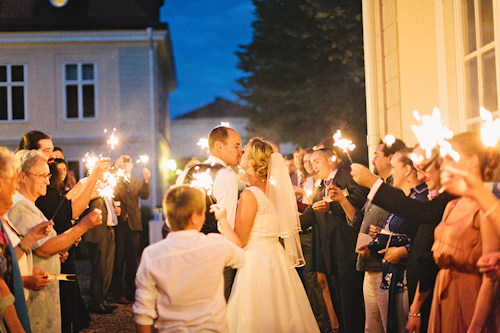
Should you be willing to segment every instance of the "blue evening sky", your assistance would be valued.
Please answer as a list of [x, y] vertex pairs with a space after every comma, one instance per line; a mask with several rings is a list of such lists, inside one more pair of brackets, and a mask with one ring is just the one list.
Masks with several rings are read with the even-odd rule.
[[233, 92], [241, 89], [236, 80], [246, 74], [237, 68], [238, 58], [235, 53], [238, 49], [238, 45], [248, 45], [252, 39], [252, 29], [251, 24], [254, 20], [254, 8], [252, 0], [165, 0], [164, 5], [160, 10], [161, 21], [168, 23], [171, 36], [178, 86], [169, 97], [171, 118], [178, 116], [213, 102], [217, 96], [236, 102], [237, 97]]

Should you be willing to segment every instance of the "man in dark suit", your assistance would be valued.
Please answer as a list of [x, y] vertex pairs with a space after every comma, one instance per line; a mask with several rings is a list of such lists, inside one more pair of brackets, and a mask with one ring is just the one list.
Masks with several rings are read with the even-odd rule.
[[119, 204], [121, 211], [116, 229], [115, 242], [115, 258], [111, 291], [118, 303], [123, 304], [127, 304], [134, 299], [135, 289], [135, 277], [137, 269], [137, 257], [139, 253], [140, 235], [142, 228], [141, 214], [138, 199], [140, 198], [144, 200], [148, 198], [150, 193], [150, 188], [149, 179], [151, 175], [150, 171], [144, 167], [143, 172], [144, 180], [131, 176], [131, 172], [133, 168], [133, 163], [129, 155], [122, 155], [116, 162], [116, 166], [124, 170], [125, 177], [121, 178], [114, 189], [115, 202]]
[[84, 213], [84, 215], [98, 207], [102, 212], [102, 224], [90, 230], [84, 234], [83, 238], [88, 244], [91, 267], [90, 298], [88, 304], [89, 312], [93, 313], [104, 314], [112, 313], [115, 306], [109, 305], [106, 300], [112, 277], [115, 254], [115, 235], [113, 227], [118, 224], [117, 213], [119, 216], [119, 207], [115, 208], [111, 199], [107, 197], [103, 198], [99, 197], [89, 202], [89, 207]]
[[303, 231], [317, 222], [319, 227], [321, 243], [321, 250], [325, 265], [333, 303], [335, 311], [339, 320], [340, 332], [351, 333], [360, 333], [364, 331], [364, 314], [362, 288], [363, 278], [363, 273], [356, 271], [356, 258], [355, 247], [360, 225], [353, 225], [349, 223], [340, 204], [324, 198], [327, 194], [325, 187], [331, 183], [343, 190], [349, 201], [354, 207], [361, 208], [366, 200], [367, 189], [362, 187], [355, 183], [350, 175], [350, 170], [342, 162], [338, 163], [336, 154], [331, 150], [323, 148], [314, 152], [311, 158], [313, 166], [319, 177], [324, 180], [313, 201], [313, 205], [307, 208], [300, 218]]

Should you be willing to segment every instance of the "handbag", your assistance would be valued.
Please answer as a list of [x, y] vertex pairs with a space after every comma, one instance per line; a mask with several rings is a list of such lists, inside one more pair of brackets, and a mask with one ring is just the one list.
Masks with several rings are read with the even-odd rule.
[[384, 234], [378, 233], [374, 239], [367, 246], [370, 251], [370, 258], [376, 258], [383, 259], [385, 255], [378, 253], [378, 251], [392, 247], [399, 247], [404, 246], [410, 243], [409, 239], [408, 239], [407, 235], [403, 234]]

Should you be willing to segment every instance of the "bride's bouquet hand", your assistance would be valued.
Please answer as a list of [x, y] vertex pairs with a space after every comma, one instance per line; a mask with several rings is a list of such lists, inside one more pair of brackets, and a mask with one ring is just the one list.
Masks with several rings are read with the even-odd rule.
[[218, 204], [212, 204], [210, 207], [210, 208], [209, 212], [214, 214], [216, 219], [219, 221], [222, 219], [226, 219], [226, 214], [227, 216], [226, 210], [225, 208]]

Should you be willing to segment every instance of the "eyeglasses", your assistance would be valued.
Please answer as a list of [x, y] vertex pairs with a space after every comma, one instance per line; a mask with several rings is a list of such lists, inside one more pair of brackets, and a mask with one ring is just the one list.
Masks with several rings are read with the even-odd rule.
[[48, 173], [50, 174], [41, 174], [39, 175], [27, 172], [29, 173], [26, 174], [31, 175], [32, 175], [43, 181], [45, 179], [49, 181], [50, 181], [50, 180], [52, 176], [52, 174]]
[[423, 168], [419, 169], [417, 169], [417, 173], [425, 173], [430, 166], [436, 161], [439, 155], [440, 154], [436, 154]]

